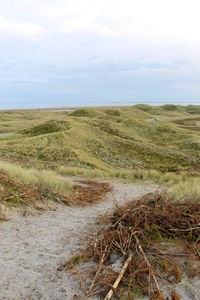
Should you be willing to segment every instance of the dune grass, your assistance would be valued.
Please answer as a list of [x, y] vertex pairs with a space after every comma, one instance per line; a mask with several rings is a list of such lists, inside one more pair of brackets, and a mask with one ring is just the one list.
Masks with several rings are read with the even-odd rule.
[[186, 180], [180, 180], [177, 184], [173, 184], [169, 187], [168, 192], [173, 198], [179, 201], [191, 200], [191, 202], [196, 202], [200, 203], [200, 177], [195, 177], [191, 178], [191, 177]]
[[106, 170], [106, 171], [95, 169], [89, 169], [78, 167], [74, 167], [60, 166], [55, 169], [57, 173], [63, 176], [82, 176], [86, 178], [95, 178], [118, 179], [126, 180], [130, 182], [135, 181], [151, 181], [158, 184], [171, 184], [180, 182], [185, 175], [184, 173], [180, 175], [181, 174], [171, 173], [170, 172], [162, 173], [153, 169], [145, 170], [147, 169], [141, 169], [137, 168], [133, 170], [126, 170], [122, 168], [117, 170], [113, 168], [114, 169]]
[[154, 170], [148, 170], [136, 169], [131, 171], [122, 169], [120, 170], [111, 170], [108, 172], [104, 172], [97, 170], [87, 170], [83, 168], [70, 168], [61, 166], [56, 169], [57, 173], [63, 176], [78, 176], [86, 178], [103, 178], [109, 180], [117, 179], [127, 182], [141, 184], [155, 184], [161, 188], [166, 190], [169, 196], [170, 196], [177, 201], [191, 200], [193, 202], [200, 202], [200, 177], [196, 174], [189, 174], [185, 172], [179, 174], [170, 172], [162, 173], [158, 171]]
[[[165, 185], [173, 187], [171, 192], [179, 195], [179, 191], [189, 189], [197, 184], [200, 173], [200, 131], [187, 129], [200, 118], [199, 107], [191, 106], [168, 105], [157, 107], [142, 104], [131, 107], [89, 108], [79, 109], [71, 113], [61, 112], [24, 112], [0, 112], [0, 132], [16, 132], [9, 136], [0, 136], [0, 159], [17, 161], [16, 172], [12, 166], [11, 176], [16, 176], [17, 180], [25, 180], [34, 185], [38, 184], [51, 187], [56, 190], [64, 191], [66, 187], [63, 183], [62, 176], [79, 176], [89, 178], [115, 178], [133, 182], [140, 180], [154, 182], [160, 185]], [[186, 181], [187, 188], [182, 188], [183, 181]], [[155, 118], [159, 121], [153, 122], [146, 121]], [[29, 167], [20, 169], [19, 164]]]
[[[146, 120], [154, 116], [137, 108], [121, 108], [117, 110], [117, 116], [115, 110], [109, 110], [96, 109], [96, 115], [94, 109], [90, 110], [87, 116], [82, 117], [72, 114], [66, 115], [60, 114], [60, 124], [67, 123], [67, 129], [58, 127], [57, 129], [58, 119], [53, 121], [53, 132], [47, 128], [50, 123], [46, 122], [40, 124], [24, 130], [10, 136], [0, 137], [0, 158], [29, 159], [35, 159], [41, 161], [62, 162], [69, 167], [77, 168], [82, 167], [99, 170], [105, 172], [112, 168], [117, 169], [123, 168], [130, 170], [140, 167], [146, 169], [153, 169], [163, 172], [171, 172], [182, 171], [193, 168], [199, 163], [199, 155], [192, 148], [195, 140], [198, 145], [199, 132], [195, 132], [190, 135], [187, 131], [164, 119], [154, 123], [149, 123]], [[164, 109], [163, 118], [167, 117]], [[156, 112], [161, 113], [161, 109]], [[172, 112], [167, 111], [167, 115]], [[58, 113], [54, 116], [58, 118]], [[37, 131], [41, 129], [41, 133]]]
[[68, 181], [55, 172], [51, 170], [40, 170], [28, 168], [28, 169], [24, 168], [19, 165], [14, 164], [0, 161], [0, 170], [2, 171], [10, 177], [13, 181], [18, 182], [22, 184], [27, 184], [31, 186], [32, 187], [36, 187], [41, 189], [42, 190], [48, 190], [49, 192], [53, 191], [54, 192], [60, 193], [66, 196], [68, 196], [71, 190], [71, 186]]
[[128, 182], [157, 184], [161, 187], [165, 187], [168, 191], [168, 192], [174, 199], [179, 200], [191, 199], [193, 201], [200, 202], [200, 176], [190, 176], [186, 173], [179, 174], [171, 173], [162, 173], [155, 170], [144, 170], [138, 169], [130, 171], [123, 170], [119, 171], [114, 170], [110, 170], [110, 173], [106, 172], [101, 172], [98, 170], [87, 170], [80, 168], [69, 168], [61, 166], [54, 171], [52, 170], [40, 170], [28, 168], [24, 168], [16, 164], [0, 161], [0, 170], [9, 176], [13, 180], [20, 183], [29, 185], [32, 187], [36, 187], [44, 191], [59, 193], [68, 196], [71, 192], [71, 185], [65, 177], [66, 176], [80, 176], [86, 178], [88, 178], [121, 179]]

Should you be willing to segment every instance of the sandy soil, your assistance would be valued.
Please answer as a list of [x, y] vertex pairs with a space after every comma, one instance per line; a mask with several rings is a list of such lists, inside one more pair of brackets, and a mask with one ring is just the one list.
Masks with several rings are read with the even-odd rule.
[[57, 271], [57, 267], [64, 263], [72, 256], [86, 243], [86, 239], [89, 234], [99, 228], [98, 217], [104, 214], [114, 207], [113, 195], [119, 203], [130, 200], [134, 198], [155, 190], [155, 187], [141, 186], [137, 186], [125, 184], [113, 185], [113, 192], [108, 194], [104, 202], [88, 207], [74, 207], [60, 206], [56, 210], [43, 212], [43, 215], [22, 217], [17, 216], [11, 221], [0, 223], [0, 299], [12, 299], [16, 300], [20, 299], [50, 299], [54, 300], [63, 299], [78, 299], [74, 296], [82, 294], [79, 288], [78, 282], [74, 282], [69, 273]]
[[[83, 295], [78, 283], [70, 273], [65, 271], [59, 272], [56, 269], [77, 253], [87, 242], [88, 237], [102, 226], [97, 217], [104, 215], [115, 207], [114, 198], [119, 203], [123, 203], [155, 190], [155, 187], [143, 186], [136, 186], [128, 184], [113, 184], [113, 189], [112, 193], [107, 194], [106, 199], [100, 203], [89, 207], [75, 207], [59, 206], [38, 216], [39, 215], [24, 217], [17, 215], [10, 221], [0, 223], [0, 300], [6, 299], [13, 300], [26, 299], [37, 300], [35, 299], [63, 300], [80, 299], [75, 295]], [[188, 278], [183, 278], [182, 282], [174, 287], [181, 296], [181, 299], [186, 300], [191, 299], [196, 300], [200, 299], [200, 282], [198, 278], [190, 281]], [[96, 300], [101, 298], [94, 297], [90, 300]]]

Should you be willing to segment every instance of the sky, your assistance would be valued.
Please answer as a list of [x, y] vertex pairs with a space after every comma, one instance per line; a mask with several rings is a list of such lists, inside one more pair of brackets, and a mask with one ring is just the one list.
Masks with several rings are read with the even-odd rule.
[[138, 103], [160, 104], [164, 103], [187, 104], [200, 104], [200, 16], [200, 0], [67, 0], [0, 0], [0, 109], [52, 107], [63, 107], [103, 105], [130, 105]]

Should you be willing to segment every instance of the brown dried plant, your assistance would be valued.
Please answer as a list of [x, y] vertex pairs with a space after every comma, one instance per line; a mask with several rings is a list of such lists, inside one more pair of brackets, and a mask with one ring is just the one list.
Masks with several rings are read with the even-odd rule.
[[[115, 210], [110, 216], [106, 216], [106, 223], [110, 223], [109, 227], [103, 232], [99, 232], [91, 242], [83, 253], [90, 259], [96, 262], [97, 266], [96, 271], [88, 273], [91, 281], [88, 287], [88, 277], [85, 286], [87, 296], [98, 294], [104, 296], [106, 300], [113, 298], [118, 299], [124, 295], [130, 298], [133, 294], [138, 292], [149, 295], [149, 299], [157, 299], [161, 300], [165, 299], [161, 286], [165, 284], [168, 288], [172, 299], [178, 299], [179, 295], [175, 291], [171, 291], [169, 286], [173, 283], [168, 278], [172, 277], [176, 283], [181, 281], [182, 277], [181, 270], [177, 263], [174, 262], [174, 253], [169, 253], [168, 249], [163, 250], [159, 242], [164, 241], [184, 242], [188, 249], [188, 244], [193, 245], [192, 250], [194, 259], [199, 259], [198, 255], [200, 227], [200, 204], [188, 202], [183, 203], [174, 201], [168, 197], [166, 193], [158, 193], [154, 194], [149, 194], [139, 199], [131, 201], [126, 205], [122, 207], [117, 206]], [[116, 271], [113, 265], [116, 262], [121, 263], [121, 271]], [[183, 256], [191, 255], [186, 252]], [[113, 257], [115, 257], [115, 261], [113, 262]]]
[[62, 194], [54, 191], [50, 189], [39, 186], [35, 187], [31, 187], [30, 185], [26, 184], [19, 183], [13, 180], [6, 174], [0, 171], [0, 202], [5, 203], [9, 203], [9, 205], [16, 206], [20, 204], [22, 205], [34, 207], [37, 209], [38, 205], [38, 201], [51, 200], [68, 205], [75, 206], [86, 206], [100, 201], [104, 198], [105, 194], [112, 190], [110, 184], [105, 182], [101, 183], [92, 180], [80, 181], [80, 185], [73, 185], [71, 193], [67, 196]]

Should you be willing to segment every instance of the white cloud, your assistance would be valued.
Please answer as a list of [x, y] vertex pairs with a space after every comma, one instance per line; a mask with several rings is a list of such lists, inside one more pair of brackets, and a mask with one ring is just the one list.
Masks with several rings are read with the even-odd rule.
[[[185, 98], [199, 99], [199, 89], [194, 88], [199, 81], [200, 59], [199, 53], [200, 49], [200, 37], [199, 33], [200, 23], [199, 13], [200, 9], [200, 0], [81, 0], [12, 0], [8, 1], [0, 1], [0, 37], [4, 37], [1, 47], [0, 56], [1, 72], [0, 76], [7, 87], [6, 93], [12, 92], [13, 84], [8, 85], [12, 78], [20, 81], [27, 80], [36, 84], [35, 80], [42, 85], [46, 83], [47, 91], [52, 84], [59, 94], [58, 81], [63, 90], [67, 84], [73, 87], [83, 89], [86, 93], [83, 98], [88, 96], [94, 83], [94, 95], [98, 98], [102, 91], [107, 98], [107, 91], [116, 99], [121, 92], [123, 100], [127, 90], [131, 91], [129, 96], [131, 100], [134, 89], [138, 91], [138, 100], [142, 92], [146, 93], [145, 86], [147, 87], [149, 95], [145, 94], [143, 99], [158, 97], [174, 97]], [[180, 94], [168, 94], [169, 82], [180, 87]], [[187, 93], [181, 93], [181, 86], [187, 84]], [[21, 38], [19, 43], [13, 42], [13, 36]], [[28, 41], [33, 38], [34, 44]], [[51, 94], [47, 92], [47, 96], [51, 98]], [[116, 87], [119, 91], [115, 94]], [[19, 91], [23, 94], [23, 88]], [[82, 99], [82, 91], [79, 97]]]
[[[140, 0], [44, 0], [21, 0], [21, 5], [14, 7], [16, 13], [15, 18], [18, 22], [9, 21], [3, 18], [3, 13], [0, 19], [0, 32], [2, 32], [2, 27], [9, 32], [16, 33], [27, 36], [36, 34], [42, 30], [42, 27], [48, 28], [49, 33], [57, 34], [68, 33], [85, 33], [117, 38], [134, 37], [144, 40], [148, 40], [155, 41], [160, 40], [179, 41], [194, 44], [200, 44], [200, 37], [199, 33], [200, 23], [199, 13], [200, 9], [200, 1], [198, 0]], [[9, 16], [9, 4], [6, 12]], [[11, 0], [14, 6], [15, 1]], [[29, 23], [30, 19], [34, 23]], [[21, 19], [26, 20], [23, 23]]]
[[73, 0], [63, 1], [57, 0], [55, 5], [47, 5], [45, 14], [59, 30], [62, 30], [68, 33], [78, 32], [85, 32], [106, 35], [112, 37], [136, 36], [142, 39], [163, 39], [178, 40], [191, 43], [200, 43], [200, 37], [199, 33], [200, 23], [199, 13], [200, 9], [200, 2], [197, 0], [150, 0], [106, 0]]
[[41, 26], [28, 22], [18, 22], [14, 23], [0, 16], [0, 36], [3, 35], [13, 35], [27, 38], [31, 38], [43, 31], [43, 28]]

